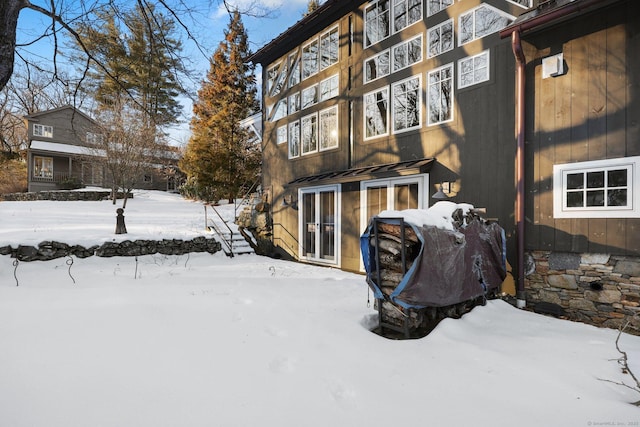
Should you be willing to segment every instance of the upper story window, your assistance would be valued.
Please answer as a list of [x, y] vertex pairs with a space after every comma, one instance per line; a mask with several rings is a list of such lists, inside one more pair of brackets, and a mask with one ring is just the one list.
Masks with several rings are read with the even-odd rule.
[[288, 124], [288, 158], [295, 158], [300, 156], [300, 121], [295, 121]]
[[324, 69], [338, 62], [339, 58], [339, 38], [338, 27], [335, 27], [324, 34], [320, 36], [320, 69]]
[[319, 112], [320, 129], [319, 133], [320, 145], [320, 150], [324, 150], [334, 148], [338, 146], [338, 105], [326, 109]]
[[467, 58], [460, 59], [458, 62], [458, 87], [461, 88], [468, 87], [489, 80], [490, 76], [489, 59], [489, 50], [486, 50], [481, 53]]
[[276, 107], [268, 108], [268, 115], [270, 121], [276, 121], [284, 117], [286, 117], [287, 113], [287, 99], [285, 98], [278, 101], [274, 106]]
[[419, 128], [421, 125], [421, 92], [421, 77], [418, 75], [392, 85], [393, 128], [394, 133]]
[[389, 74], [390, 72], [390, 52], [388, 48], [382, 52], [364, 61], [364, 82], [367, 83]]
[[316, 104], [318, 101], [318, 86], [314, 85], [309, 87], [302, 90], [302, 95], [301, 108], [304, 109]]
[[320, 82], [319, 87], [320, 97], [320, 101], [322, 101], [338, 96], [339, 90], [339, 81], [338, 74], [336, 74]]
[[302, 78], [303, 80], [315, 74], [319, 71], [318, 50], [318, 40], [316, 39], [311, 42], [303, 47], [302, 52]]
[[92, 132], [87, 132], [86, 137], [86, 143], [90, 145], [98, 145], [103, 143], [104, 139], [102, 134], [100, 134]]
[[51, 138], [53, 137], [53, 127], [51, 126], [39, 124], [34, 124], [33, 127], [33, 135], [36, 136]]
[[428, 101], [428, 124], [432, 125], [447, 122], [453, 120], [453, 64], [448, 64], [444, 66], [429, 72], [427, 77], [428, 83], [427, 95]]
[[464, 44], [496, 32], [510, 24], [515, 18], [487, 4], [483, 4], [459, 16], [459, 46]]
[[267, 71], [267, 92], [268, 96], [275, 96], [279, 94], [285, 86], [288, 67], [286, 63], [279, 63], [271, 67]]
[[532, 6], [533, 0], [506, 0], [508, 1], [524, 8], [531, 8]]
[[422, 11], [423, 9], [422, 0], [393, 0], [393, 18], [394, 32], [397, 32], [421, 20], [422, 20]]
[[638, 176], [640, 164], [640, 156], [554, 165], [553, 170], [554, 218], [636, 218], [640, 217], [640, 207], [636, 197], [640, 187], [640, 180]]
[[317, 114], [313, 112], [313, 114], [306, 116], [301, 119], [301, 132], [302, 154], [308, 154], [317, 151], [318, 132]]
[[277, 128], [277, 136], [276, 141], [277, 139], [277, 144], [282, 144], [287, 142], [287, 125], [284, 125]]
[[422, 34], [421, 34], [405, 42], [400, 43], [392, 48], [393, 66], [393, 70], [394, 72], [407, 67], [415, 63], [422, 61]]
[[289, 96], [288, 99], [288, 114], [292, 114], [300, 110], [301, 108], [301, 103], [300, 92], [295, 92], [295, 93]]
[[365, 139], [369, 139], [388, 134], [388, 87], [384, 87], [382, 88], [364, 95], [364, 125]]
[[301, 79], [301, 75], [300, 58], [297, 52], [296, 52], [289, 55], [288, 59], [290, 72], [288, 84], [289, 87], [295, 86], [296, 84], [300, 83]]
[[454, 45], [453, 41], [454, 37], [453, 24], [453, 19], [450, 19], [428, 30], [427, 43], [427, 57], [434, 57], [440, 54], [453, 49]]
[[365, 23], [364, 46], [367, 47], [388, 37], [390, 33], [390, 5], [389, 0], [378, 0], [368, 4], [365, 8]]
[[431, 16], [444, 9], [450, 6], [454, 3], [454, 0], [427, 0], [427, 16]]

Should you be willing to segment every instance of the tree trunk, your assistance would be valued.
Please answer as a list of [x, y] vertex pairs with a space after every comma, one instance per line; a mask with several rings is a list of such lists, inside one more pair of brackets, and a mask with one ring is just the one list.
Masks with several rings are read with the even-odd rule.
[[13, 72], [16, 42], [16, 34], [17, 22], [20, 11], [27, 6], [26, 0], [2, 0], [0, 3], [0, 91], [4, 88], [8, 82]]

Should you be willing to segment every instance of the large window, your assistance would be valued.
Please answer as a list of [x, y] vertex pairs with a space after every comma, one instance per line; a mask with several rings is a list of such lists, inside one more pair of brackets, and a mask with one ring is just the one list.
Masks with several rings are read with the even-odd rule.
[[367, 47], [388, 37], [390, 33], [390, 7], [389, 0], [378, 0], [367, 5], [365, 9], [365, 25], [364, 46]]
[[392, 48], [393, 66], [393, 70], [394, 72], [407, 67], [422, 60], [422, 34], [421, 34], [405, 42], [400, 43]]
[[320, 150], [330, 149], [338, 146], [338, 106], [333, 106], [333, 107], [320, 111], [319, 115], [320, 119]]
[[318, 40], [316, 39], [303, 47], [302, 54], [302, 79], [305, 79], [315, 74], [319, 71], [318, 54]]
[[296, 52], [289, 55], [289, 63], [290, 73], [289, 77], [288, 86], [291, 87], [301, 82], [301, 73], [300, 60], [299, 56], [297, 52]]
[[403, 81], [395, 83], [392, 87], [393, 127], [393, 132], [400, 132], [421, 127], [421, 76], [415, 76]]
[[554, 218], [573, 218], [640, 217], [640, 209], [637, 194], [640, 189], [640, 179], [639, 175], [640, 157], [622, 158], [554, 165]]
[[318, 131], [317, 114], [316, 113], [306, 116], [301, 119], [301, 134], [302, 150], [302, 154], [308, 154], [317, 151]]
[[339, 90], [339, 82], [338, 73], [320, 82], [319, 86], [320, 96], [320, 101], [322, 101], [338, 96]]
[[364, 125], [365, 139], [372, 138], [388, 134], [388, 86], [364, 95]]
[[440, 54], [453, 49], [454, 45], [453, 40], [454, 36], [453, 29], [453, 19], [450, 19], [432, 28], [428, 31], [427, 44], [427, 57], [434, 57]]
[[453, 64], [448, 64], [428, 73], [428, 124], [432, 125], [453, 120]]
[[287, 113], [287, 99], [283, 98], [276, 103], [274, 107], [272, 107], [268, 113], [269, 117], [270, 117], [269, 121], [276, 121], [284, 117], [286, 117]]
[[300, 121], [290, 122], [288, 126], [289, 128], [288, 143], [289, 151], [289, 158], [294, 158], [299, 157], [300, 153]]
[[284, 125], [277, 128], [277, 144], [282, 144], [287, 142], [287, 125]]
[[317, 84], [307, 88], [302, 91], [302, 103], [301, 108], [304, 109], [310, 107], [318, 102], [318, 88]]
[[34, 136], [37, 136], [51, 138], [53, 137], [53, 127], [51, 126], [39, 124], [34, 124], [33, 127], [33, 132]]
[[33, 156], [33, 167], [32, 176], [35, 178], [49, 179], [53, 179], [53, 157]]
[[338, 27], [335, 27], [326, 33], [320, 36], [320, 69], [324, 69], [338, 62], [339, 48], [339, 40]]
[[490, 34], [498, 31], [510, 24], [515, 18], [489, 5], [483, 4], [459, 16], [459, 45], [461, 45], [486, 36]]
[[300, 92], [295, 92], [295, 93], [289, 96], [288, 99], [288, 114], [292, 114], [300, 110], [301, 102], [300, 96]]
[[339, 264], [339, 250], [340, 222], [338, 218], [340, 210], [339, 186], [325, 186], [300, 190], [299, 197], [301, 201], [299, 215], [299, 234], [301, 241], [299, 259], [320, 263]]
[[427, 15], [430, 16], [450, 6], [454, 3], [454, 0], [427, 0]]
[[393, 0], [393, 18], [394, 32], [397, 32], [421, 20], [422, 20], [422, 8], [423, 10], [422, 0]]
[[389, 74], [390, 72], [390, 51], [387, 49], [382, 52], [364, 61], [364, 82], [367, 83]]
[[489, 80], [490, 76], [489, 59], [489, 50], [487, 50], [475, 56], [462, 59], [458, 61], [458, 87], [462, 88], [470, 86]]

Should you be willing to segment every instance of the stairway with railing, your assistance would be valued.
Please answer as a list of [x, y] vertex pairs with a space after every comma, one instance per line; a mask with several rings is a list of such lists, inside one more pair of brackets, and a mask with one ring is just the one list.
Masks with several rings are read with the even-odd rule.
[[205, 216], [205, 225], [206, 229], [213, 233], [215, 237], [221, 244], [223, 250], [227, 256], [232, 257], [238, 255], [255, 253], [253, 248], [243, 235], [236, 224], [232, 221], [226, 220], [219, 212], [213, 204], [204, 204]]

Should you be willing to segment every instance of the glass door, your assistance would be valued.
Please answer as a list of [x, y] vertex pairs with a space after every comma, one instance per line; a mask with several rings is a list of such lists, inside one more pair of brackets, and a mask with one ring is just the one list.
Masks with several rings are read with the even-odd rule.
[[300, 214], [300, 234], [302, 238], [301, 259], [334, 264], [338, 264], [338, 255], [339, 225], [336, 221], [338, 213], [338, 186], [329, 186], [317, 188], [301, 190], [302, 208]]

